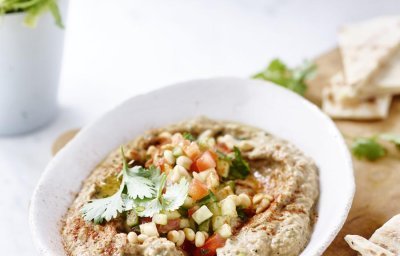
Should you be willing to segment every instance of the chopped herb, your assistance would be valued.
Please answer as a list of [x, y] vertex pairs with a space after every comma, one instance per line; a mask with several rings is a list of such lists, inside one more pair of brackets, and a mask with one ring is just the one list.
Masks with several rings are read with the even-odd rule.
[[191, 133], [187, 132], [183, 133], [183, 138], [191, 141], [195, 141], [196, 139]]
[[205, 197], [201, 199], [198, 203], [200, 206], [203, 205], [207, 204], [211, 202], [216, 202], [217, 200], [217, 199], [215, 195], [212, 191], [209, 190], [209, 194]]
[[150, 217], [163, 210], [170, 211], [178, 209], [183, 204], [188, 192], [189, 183], [182, 177], [179, 183], [168, 186], [165, 193], [163, 195], [166, 179], [166, 173], [161, 174], [159, 169], [152, 167], [148, 169], [138, 166], [129, 169], [121, 146], [121, 154], [123, 158], [123, 167], [121, 173], [122, 179], [119, 190], [112, 196], [105, 198], [91, 200], [81, 208], [81, 213], [86, 221], [93, 221], [96, 223], [100, 223], [105, 220], [108, 221], [116, 217], [120, 213], [134, 209], [140, 217]]
[[230, 169], [229, 170], [229, 174], [228, 178], [231, 179], [242, 179], [246, 178], [249, 174], [250, 172], [250, 168], [248, 163], [243, 158], [240, 151], [237, 147], [234, 147], [234, 157], [231, 161]]
[[235, 210], [237, 210], [238, 217], [244, 222], [248, 220], [248, 217], [246, 213], [243, 208], [239, 207]]
[[380, 144], [377, 141], [376, 137], [373, 137], [369, 138], [358, 138], [356, 139], [351, 147], [352, 152], [357, 158], [362, 159], [366, 159], [372, 161], [373, 161], [385, 156], [387, 153], [386, 149]]
[[305, 81], [308, 80], [314, 76], [316, 68], [315, 64], [308, 61], [304, 62], [303, 65], [293, 69], [289, 69], [282, 61], [278, 59], [273, 59], [270, 63], [266, 69], [261, 72], [254, 75], [253, 78], [260, 79], [273, 82], [297, 93], [303, 96], [307, 88]]
[[231, 159], [225, 154], [219, 150], [216, 151], [216, 152], [219, 159], [224, 160], [230, 162], [231, 162]]

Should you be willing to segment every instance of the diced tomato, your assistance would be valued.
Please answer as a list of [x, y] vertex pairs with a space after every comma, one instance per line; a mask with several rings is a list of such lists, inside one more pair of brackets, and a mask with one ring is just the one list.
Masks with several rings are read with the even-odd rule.
[[190, 254], [192, 252], [196, 249], [195, 245], [191, 242], [187, 241], [189, 240], [184, 240], [186, 241], [182, 244], [181, 249], [186, 252]]
[[193, 161], [190, 167], [190, 171], [195, 172], [199, 172], [198, 167], [197, 169], [196, 161]]
[[211, 168], [215, 168], [216, 167], [216, 163], [212, 155], [209, 151], [205, 151], [196, 161], [196, 164], [197, 168], [200, 172]]
[[199, 148], [199, 147], [196, 142], [191, 142], [188, 146], [184, 148], [184, 151], [187, 156], [193, 160], [197, 159], [200, 156], [201, 152]]
[[195, 205], [197, 206], [194, 206], [189, 209], [188, 210], [188, 216], [191, 217], [195, 211], [196, 212], [199, 208], [199, 206]]
[[159, 158], [158, 160], [154, 162], [154, 164], [155, 166], [160, 168], [162, 170], [165, 163], [165, 158]]
[[140, 220], [141, 224], [148, 223], [148, 222], [152, 222], [152, 218], [150, 217], [144, 217], [140, 218]]
[[166, 225], [157, 225], [157, 228], [160, 233], [167, 233], [172, 230], [178, 230], [180, 226], [180, 219], [169, 219]]
[[195, 256], [215, 256], [216, 254], [216, 249], [223, 247], [225, 243], [226, 239], [222, 237], [217, 233], [216, 233], [208, 239], [203, 246], [196, 249], [193, 254]]
[[216, 152], [213, 150], [209, 150], [210, 153], [215, 162], [218, 160], [218, 156]]
[[195, 200], [198, 200], [208, 195], [209, 193], [209, 191], [206, 185], [202, 182], [196, 179], [193, 179], [190, 185], [188, 194]]

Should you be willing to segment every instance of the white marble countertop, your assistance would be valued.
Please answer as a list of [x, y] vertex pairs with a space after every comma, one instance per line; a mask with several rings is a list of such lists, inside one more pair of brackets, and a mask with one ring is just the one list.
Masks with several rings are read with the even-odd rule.
[[65, 130], [83, 126], [122, 100], [136, 94], [145, 92], [164, 85], [183, 80], [219, 76], [233, 76], [246, 77], [264, 67], [271, 58], [278, 57], [291, 64], [298, 64], [304, 59], [313, 57], [333, 47], [336, 42], [336, 30], [341, 24], [386, 14], [398, 14], [400, 10], [400, 0], [389, 1], [341, 0], [330, 1], [310, 0], [218, 0], [170, 0], [166, 1], [144, 0], [83, 0], [71, 1], [67, 31], [65, 55], [60, 92], [60, 111], [57, 119], [42, 130], [18, 137], [0, 138], [0, 210], [0, 249], [2, 255], [36, 255], [28, 227], [28, 215], [29, 199], [41, 173], [51, 157], [50, 150], [53, 141]]

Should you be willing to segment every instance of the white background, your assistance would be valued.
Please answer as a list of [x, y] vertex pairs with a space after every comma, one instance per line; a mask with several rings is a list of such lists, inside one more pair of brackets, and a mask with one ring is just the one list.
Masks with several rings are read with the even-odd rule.
[[346, 0], [325, 1], [321, 0], [200, 0], [196, 1], [190, 0], [75, 0], [70, 2], [64, 62], [60, 90], [60, 114], [53, 123], [40, 131], [18, 137], [0, 138], [0, 255], [35, 255], [28, 225], [28, 215], [29, 199], [41, 173], [51, 157], [50, 148], [57, 136], [68, 129], [81, 127], [124, 99], [172, 83], [189, 79], [219, 76], [232, 76], [247, 77], [263, 68], [271, 58], [278, 57], [292, 65], [313, 57], [335, 46], [337, 28], [342, 24], [386, 14], [400, 13], [400, 1]]

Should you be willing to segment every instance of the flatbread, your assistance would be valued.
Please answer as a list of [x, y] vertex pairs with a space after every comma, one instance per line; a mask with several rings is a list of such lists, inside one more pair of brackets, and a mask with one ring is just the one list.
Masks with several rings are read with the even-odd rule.
[[400, 255], [400, 214], [393, 217], [380, 228], [376, 230], [372, 236], [371, 235], [370, 241], [388, 250], [397, 255]]
[[371, 79], [377, 74], [384, 63], [399, 49], [400, 41], [400, 16], [389, 16], [374, 19], [342, 27], [339, 33], [339, 44], [342, 57], [345, 78], [347, 83], [357, 91], [361, 88], [365, 86], [371, 85]]
[[397, 255], [393, 253], [378, 245], [360, 236], [356, 235], [345, 235], [345, 240], [349, 245], [352, 249], [357, 251], [363, 256], [395, 256]]
[[372, 96], [389, 94], [393, 95], [400, 94], [400, 49], [395, 54], [395, 55], [390, 58], [387, 63], [385, 63], [370, 84], [372, 85], [360, 87], [358, 94], [359, 97], [363, 98], [367, 98]]
[[347, 84], [344, 81], [343, 74], [339, 73], [333, 77], [329, 86], [323, 89], [322, 102], [322, 107], [323, 111], [333, 118], [340, 119], [366, 120], [383, 119], [388, 116], [391, 100], [391, 96], [387, 95], [377, 97], [365, 100], [360, 99], [354, 94], [354, 90]]

